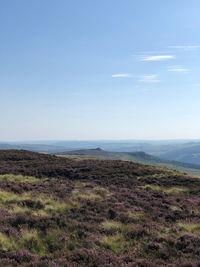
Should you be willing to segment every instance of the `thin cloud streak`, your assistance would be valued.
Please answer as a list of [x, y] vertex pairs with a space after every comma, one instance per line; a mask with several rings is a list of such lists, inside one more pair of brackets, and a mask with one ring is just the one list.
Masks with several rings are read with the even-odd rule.
[[169, 70], [169, 71], [176, 72], [184, 72], [185, 73], [189, 71], [189, 70], [183, 67], [179, 66], [173, 66], [175, 67], [171, 67]]
[[161, 55], [159, 56], [149, 56], [141, 57], [140, 61], [162, 61], [166, 60], [173, 59], [176, 57], [172, 55]]
[[200, 45], [176, 45], [174, 46], [168, 46], [168, 48], [177, 49], [187, 51], [191, 51], [195, 50], [200, 49]]
[[120, 74], [114, 74], [113, 73], [112, 78], [124, 78], [131, 77], [133, 76], [127, 73], [122, 73]]
[[160, 81], [161, 80], [157, 79], [157, 75], [153, 74], [154, 75], [144, 75], [140, 76], [138, 82], [149, 83], [159, 83]]

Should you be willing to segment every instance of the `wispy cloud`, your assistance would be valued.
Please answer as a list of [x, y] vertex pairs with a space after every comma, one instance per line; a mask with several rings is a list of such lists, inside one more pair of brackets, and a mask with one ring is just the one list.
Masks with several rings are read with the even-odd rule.
[[140, 61], [162, 61], [166, 60], [173, 59], [176, 57], [172, 55], [158, 55], [156, 56], [145, 56], [141, 57]]
[[169, 48], [182, 50], [186, 51], [190, 51], [200, 49], [200, 45], [176, 45], [172, 46], [169, 46]]
[[138, 82], [153, 83], [159, 83], [160, 81], [161, 80], [157, 79], [157, 75], [153, 74], [154, 75], [145, 75], [139, 76], [139, 78]]
[[113, 74], [112, 77], [115, 78], [133, 78], [137, 79], [138, 82], [149, 83], [158, 83], [161, 81], [156, 77], [159, 77], [155, 74], [145, 75], [135, 75], [128, 73], [123, 73], [119, 74]]
[[184, 72], [185, 73], [189, 71], [189, 70], [181, 66], [174, 66], [170, 68], [169, 71], [176, 72]]
[[127, 73], [122, 73], [118, 74], [113, 74], [112, 77], [115, 78], [123, 78], [132, 77], [132, 75]]

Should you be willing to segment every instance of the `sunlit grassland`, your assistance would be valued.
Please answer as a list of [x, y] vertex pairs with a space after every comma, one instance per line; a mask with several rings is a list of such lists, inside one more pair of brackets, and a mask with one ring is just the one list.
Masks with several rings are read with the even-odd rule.
[[139, 187], [142, 189], [149, 191], [151, 190], [160, 192], [168, 194], [182, 194], [189, 193], [189, 189], [184, 187], [172, 187], [168, 188], [156, 185], [154, 185], [146, 184], [146, 185]]
[[145, 215], [141, 212], [138, 212], [128, 211], [128, 213], [127, 213], [129, 218], [133, 219], [137, 222], [143, 222], [147, 219], [145, 219]]
[[[66, 233], [62, 232], [57, 229], [49, 232], [45, 234], [41, 232], [40, 233], [37, 229], [33, 229], [29, 230], [27, 229], [22, 231], [19, 237], [19, 238], [12, 236], [8, 236], [2, 233], [0, 233], [0, 248], [1, 248], [6, 251], [12, 250], [14, 251], [23, 250], [27, 250], [32, 253], [39, 255], [43, 255], [47, 253], [50, 253], [52, 248], [56, 249], [55, 243], [60, 239], [61, 235], [62, 237], [66, 235]], [[69, 250], [66, 243], [64, 242], [58, 242], [59, 246], [57, 246], [58, 251], [60, 248], [64, 251]]]
[[131, 230], [131, 225], [127, 225], [120, 222], [109, 220], [105, 221], [100, 225], [105, 229], [108, 230], [117, 230], [115, 231], [123, 233], [128, 231]]
[[[5, 181], [5, 182], [7, 181], [19, 183], [41, 183], [41, 179], [31, 176], [16, 175], [10, 174], [6, 174], [4, 175], [0, 175], [0, 181]], [[48, 179], [43, 179], [42, 181], [43, 183]]]
[[190, 233], [200, 235], [200, 223], [179, 223], [177, 224], [178, 232], [183, 233]]
[[91, 200], [98, 200], [100, 201], [106, 199], [104, 198], [108, 198], [113, 195], [112, 194], [109, 190], [103, 187], [92, 187], [89, 183], [83, 182], [78, 182], [80, 181], [76, 182], [75, 182], [74, 186], [74, 190], [72, 192], [72, 196], [74, 199], [81, 198]]
[[29, 193], [19, 194], [13, 193], [15, 192], [0, 191], [0, 207], [4, 208], [6, 207], [11, 214], [24, 213], [32, 214], [37, 216], [45, 216], [52, 213], [53, 212], [62, 212], [73, 207], [80, 207], [80, 203], [76, 201], [61, 202], [53, 198], [49, 197], [45, 195], [34, 195]]
[[123, 249], [123, 248], [127, 246], [127, 243], [123, 235], [119, 233], [118, 234], [110, 236], [105, 235], [105, 236], [102, 237], [100, 241], [104, 248], [112, 251], [116, 253]]

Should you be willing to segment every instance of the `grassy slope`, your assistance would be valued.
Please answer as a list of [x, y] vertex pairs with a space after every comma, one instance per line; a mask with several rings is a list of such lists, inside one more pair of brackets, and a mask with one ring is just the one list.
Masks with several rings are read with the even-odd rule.
[[197, 266], [200, 261], [199, 249], [200, 245], [200, 179], [175, 171], [130, 162], [116, 161], [92, 160], [76, 161], [69, 159], [23, 151], [16, 151], [0, 151], [0, 210], [0, 266], [117, 266], [177, 266]]
[[110, 160], [118, 160], [131, 161], [139, 163], [157, 166], [160, 166], [168, 168], [175, 169], [182, 171], [188, 172], [194, 175], [200, 175], [200, 165], [179, 162], [175, 161], [171, 161], [163, 159], [147, 154], [143, 152], [110, 152], [99, 149], [89, 149], [87, 150], [80, 150], [68, 152], [58, 153], [58, 155], [78, 159], [86, 158], [86, 159], [90, 158], [94, 158]]
[[189, 146], [188, 144], [188, 147], [180, 147], [182, 148], [172, 150], [167, 152], [162, 155], [162, 157], [168, 159], [166, 158], [171, 158], [171, 159], [180, 161], [185, 162], [196, 164], [200, 164], [200, 144], [192, 144]]

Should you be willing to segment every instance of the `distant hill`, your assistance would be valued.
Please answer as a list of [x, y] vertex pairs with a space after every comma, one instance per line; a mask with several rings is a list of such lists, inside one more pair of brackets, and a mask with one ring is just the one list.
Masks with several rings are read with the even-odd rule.
[[182, 163], [182, 162], [166, 160], [152, 155], [150, 155], [144, 152], [113, 152], [105, 151], [99, 148], [94, 149], [78, 150], [67, 152], [59, 153], [56, 155], [80, 159], [84, 159], [93, 158], [107, 160], [118, 160], [131, 161], [145, 164], [149, 165], [160, 166], [168, 168], [175, 169], [191, 173], [192, 174], [200, 175], [200, 165], [198, 165], [187, 163]]
[[12, 149], [19, 150], [28, 150], [33, 152], [50, 153], [56, 153], [66, 151], [68, 150], [65, 147], [52, 145], [38, 144], [14, 144], [0, 143], [0, 150], [8, 150]]
[[94, 149], [97, 147], [101, 147], [103, 150], [111, 152], [127, 152], [129, 153], [142, 151], [148, 154], [167, 160], [172, 161], [176, 161], [200, 165], [200, 141], [180, 141], [175, 141], [56, 141], [43, 141], [44, 143], [41, 141], [31, 143], [21, 143], [13, 142], [8, 144], [4, 143], [0, 143], [0, 149], [22, 149], [31, 151], [35, 152], [50, 153], [55, 153], [66, 152], [74, 150], [79, 150]]
[[200, 164], [200, 144], [196, 144], [192, 143], [182, 147], [175, 149], [173, 149], [161, 155], [162, 158], [175, 160], [188, 163], [196, 164]]

